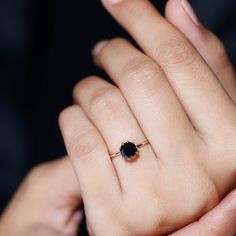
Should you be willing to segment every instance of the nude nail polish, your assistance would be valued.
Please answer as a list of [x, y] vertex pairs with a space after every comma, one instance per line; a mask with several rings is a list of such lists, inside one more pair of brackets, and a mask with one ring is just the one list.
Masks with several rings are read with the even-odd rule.
[[200, 25], [200, 23], [195, 12], [192, 7], [188, 0], [180, 0], [180, 2], [181, 6], [190, 19], [197, 25]]

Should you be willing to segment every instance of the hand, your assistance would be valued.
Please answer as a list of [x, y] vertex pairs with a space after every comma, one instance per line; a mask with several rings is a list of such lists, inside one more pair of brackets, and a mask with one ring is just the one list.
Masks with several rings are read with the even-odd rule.
[[201, 218], [200, 220], [182, 229], [177, 232], [170, 235], [171, 236], [227, 236], [235, 236], [236, 232], [236, 224], [235, 226], [236, 218], [236, 191], [235, 191], [230, 194], [214, 209]]
[[[0, 235], [9, 236], [25, 236], [29, 235], [44, 236], [48, 235], [52, 236], [65, 235], [77, 235], [82, 217], [82, 213], [79, 209], [76, 214], [76, 209], [81, 203], [77, 186], [74, 175], [68, 173], [73, 170], [68, 166], [68, 160], [64, 159], [50, 164], [45, 164], [36, 168], [31, 172], [22, 185], [21, 189], [17, 191], [22, 193], [20, 197], [16, 195], [2, 217], [0, 223]], [[206, 215], [199, 221], [177, 232], [170, 236], [190, 236], [205, 235], [209, 236], [213, 235], [226, 236], [233, 236], [236, 232], [236, 228], [235, 224], [236, 218], [236, 192], [232, 192], [222, 203], [209, 213]], [[60, 200], [64, 200], [61, 205], [69, 205], [69, 213], [65, 214], [60, 210], [53, 211], [48, 215], [48, 209], [58, 201], [58, 197], [63, 196], [60, 194], [52, 194], [57, 193], [63, 188], [55, 188], [55, 186], [64, 186], [67, 184], [72, 187], [73, 185], [77, 192], [75, 193], [73, 189], [65, 188], [70, 191], [65, 193], [68, 197], [64, 197]], [[67, 226], [65, 228], [55, 224], [55, 220], [60, 218], [63, 219], [62, 222], [67, 222]], [[41, 199], [43, 194], [43, 201], [38, 202], [30, 205], [29, 203], [35, 201], [34, 198]], [[52, 188], [44, 187], [52, 182], [55, 192], [52, 192]], [[74, 198], [79, 200], [71, 204], [69, 199], [73, 199]], [[73, 216], [71, 220], [62, 216], [68, 215]], [[46, 210], [40, 209], [39, 206], [45, 205]], [[35, 186], [38, 186], [41, 181], [40, 188], [36, 190]], [[51, 194], [45, 194], [45, 190], [50, 193]], [[63, 175], [63, 181], [60, 180]], [[32, 218], [37, 220], [32, 221]], [[29, 208], [31, 213], [29, 213]]]
[[69, 159], [62, 159], [50, 163], [41, 165], [33, 169], [23, 182], [21, 186], [3, 215], [0, 222], [0, 236], [57, 236], [61, 235], [74, 236], [78, 235], [80, 223], [82, 219], [81, 198], [78, 183], [73, 172]]
[[[73, 163], [80, 185], [90, 232], [95, 235], [103, 235], [105, 231], [109, 235], [164, 235], [194, 221], [214, 207], [225, 194], [232, 188], [235, 181], [236, 159], [236, 151], [234, 143], [236, 139], [236, 111], [233, 94], [236, 90], [234, 73], [220, 42], [200, 25], [194, 23], [186, 13], [179, 1], [173, 0], [168, 4], [176, 7], [175, 11], [184, 16], [186, 21], [177, 20], [178, 30], [159, 14], [148, 1], [138, 0], [122, 0], [113, 5], [104, 0], [104, 4], [109, 11], [133, 36], [147, 55], [134, 48], [129, 42], [119, 39], [104, 42], [95, 48], [95, 61], [101, 68], [105, 69], [119, 89], [97, 77], [89, 77], [77, 85], [74, 91], [74, 97], [77, 104], [65, 110], [60, 117], [61, 128], [69, 155]], [[118, 157], [111, 161], [108, 154], [117, 152], [121, 143], [128, 140], [139, 143], [147, 138], [151, 145], [140, 149], [140, 157], [136, 162], [128, 163]], [[191, 26], [194, 37], [184, 34], [183, 21], [186, 28]], [[217, 49], [212, 52], [212, 44]], [[200, 46], [209, 51], [206, 53]], [[194, 46], [186, 38], [191, 40]]]

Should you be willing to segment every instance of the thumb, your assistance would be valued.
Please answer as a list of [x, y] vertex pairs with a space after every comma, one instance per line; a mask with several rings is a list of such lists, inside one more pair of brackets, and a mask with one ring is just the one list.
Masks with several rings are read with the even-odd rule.
[[234, 236], [236, 233], [236, 190], [235, 190], [227, 196], [219, 205], [200, 219], [199, 221], [192, 224], [171, 235], [172, 236], [190, 236], [188, 235], [195, 236]]

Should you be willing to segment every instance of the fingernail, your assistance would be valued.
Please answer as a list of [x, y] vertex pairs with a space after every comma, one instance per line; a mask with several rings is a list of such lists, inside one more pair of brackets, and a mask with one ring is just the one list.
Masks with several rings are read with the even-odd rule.
[[103, 40], [101, 41], [96, 44], [95, 45], [93, 49], [92, 48], [92, 52], [93, 56], [95, 56], [99, 54], [106, 45], [107, 44], [109, 40]]
[[183, 9], [185, 12], [189, 17], [196, 25], [200, 25], [200, 23], [196, 14], [188, 0], [180, 0], [181, 5]]
[[103, 0], [101, 1], [105, 4], [115, 4], [122, 1], [123, 0]]

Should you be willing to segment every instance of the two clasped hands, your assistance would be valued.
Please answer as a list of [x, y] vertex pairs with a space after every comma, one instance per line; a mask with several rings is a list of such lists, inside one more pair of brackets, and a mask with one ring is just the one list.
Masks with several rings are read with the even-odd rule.
[[[79, 226], [83, 216], [81, 206], [83, 201], [89, 234], [98, 236], [155, 235], [192, 236], [233, 236], [236, 232], [236, 194], [233, 190], [236, 182], [236, 79], [234, 70], [220, 41], [200, 24], [189, 3], [185, 0], [170, 0], [167, 5], [165, 19], [148, 0], [103, 0], [103, 4], [110, 13], [130, 34], [140, 46], [141, 51], [124, 39], [105, 40], [97, 44], [93, 50], [94, 62], [108, 73], [115, 86], [96, 76], [90, 76], [76, 85], [73, 93], [75, 104], [62, 112], [59, 119], [61, 129], [69, 157], [37, 167], [29, 174], [2, 217], [0, 232], [3, 236], [19, 235], [78, 235]], [[135, 144], [148, 140], [150, 144], [139, 148], [137, 160], [127, 162], [121, 155], [111, 159], [110, 154], [117, 152], [123, 142], [131, 141]]]

